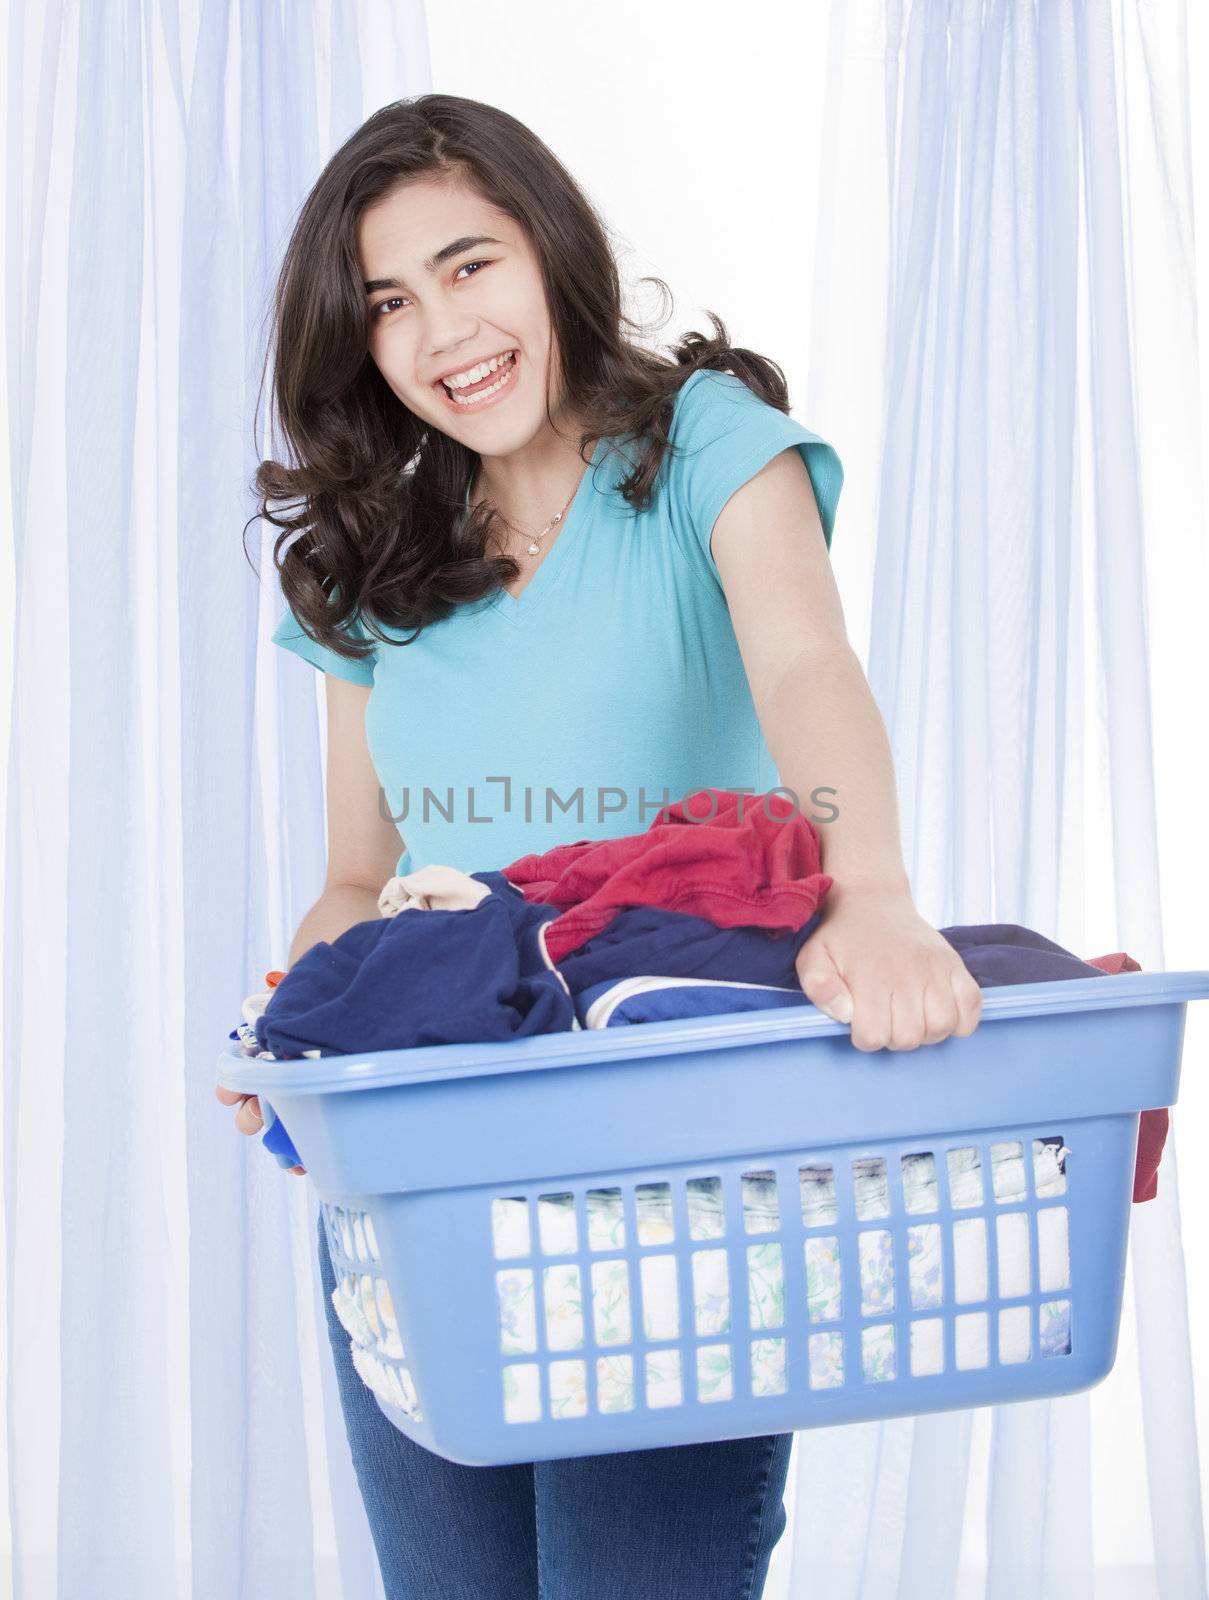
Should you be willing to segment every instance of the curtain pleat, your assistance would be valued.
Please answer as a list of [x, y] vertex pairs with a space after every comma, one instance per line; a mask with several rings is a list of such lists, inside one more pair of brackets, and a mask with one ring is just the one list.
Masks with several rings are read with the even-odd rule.
[[[859, 0], [830, 7], [819, 251], [809, 389], [801, 413], [877, 473], [877, 496], [850, 510], [835, 562], [839, 576], [871, 567], [868, 610], [851, 627], [893, 742], [906, 859], [917, 903], [934, 925], [1003, 920], [1034, 926], [1085, 956], [1125, 947], [1146, 967], [1163, 967], [1144, 484], [1163, 425], [1139, 429], [1141, 404], [1164, 416], [1172, 383], [1196, 391], [1196, 342], [1164, 346], [1165, 365], [1142, 373], [1137, 300], [1173, 287], [1194, 310], [1185, 8], [1124, 0], [1045, 5], [1023, 0]], [[1061, 1399], [797, 1434], [789, 1549], [773, 1567], [767, 1600], [825, 1592], [834, 1600], [1099, 1595], [1105, 1569], [1129, 1568], [1126, 1593], [1170, 1599], [1205, 1594], [1205, 1559], [1173, 1131], [1155, 1200], [1135, 1208], [1118, 1365], [1097, 1389]], [[884, 336], [857, 376], [842, 384], [848, 330], [871, 322]], [[1120, 1505], [1142, 1558], [1126, 1564], [1097, 1501]], [[1189, 504], [1198, 480], [1195, 459], [1182, 467]]]
[[4, 956], [5, 1549], [13, 1600], [194, 1597], [372, 1600], [382, 1589], [345, 1438], [323, 1316], [310, 1185], [284, 1175], [213, 1097], [217, 1054], [242, 996], [259, 986], [323, 881], [320, 683], [308, 668], [278, 670], [267, 638], [280, 607], [267, 536], [243, 538], [256, 462], [273, 448], [264, 366], [274, 280], [296, 213], [325, 159], [382, 101], [428, 88], [423, 5], [413, 0], [383, 21], [347, 2], [301, 6], [125, 1], [113, 6], [8, 8], [5, 305], [16, 618], [6, 786]]

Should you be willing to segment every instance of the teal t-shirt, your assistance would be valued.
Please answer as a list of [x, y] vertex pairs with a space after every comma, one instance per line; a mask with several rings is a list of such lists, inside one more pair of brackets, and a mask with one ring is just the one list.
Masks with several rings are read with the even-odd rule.
[[[616, 486], [638, 454], [634, 440], [599, 441], [557, 536], [518, 598], [501, 590], [425, 627], [412, 644], [377, 644], [373, 659], [351, 662], [307, 639], [288, 608], [271, 638], [321, 669], [372, 687], [365, 712], [368, 747], [382, 787], [378, 804], [392, 816], [404, 846], [396, 868], [400, 875], [434, 863], [471, 871], [502, 869], [520, 856], [562, 843], [645, 832], [661, 807], [706, 786], [766, 792], [780, 781], [759, 725], [710, 543], [714, 523], [730, 496], [784, 448], [798, 448], [811, 478], [828, 549], [843, 478], [842, 462], [828, 443], [758, 397], [732, 373], [697, 371], [678, 392], [670, 437], [685, 454], [665, 453], [648, 510], [636, 513]], [[408, 634], [382, 627], [392, 641]]]

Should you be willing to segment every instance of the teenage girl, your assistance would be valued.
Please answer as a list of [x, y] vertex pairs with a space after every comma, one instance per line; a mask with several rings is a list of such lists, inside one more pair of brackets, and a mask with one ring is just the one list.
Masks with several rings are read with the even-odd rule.
[[[981, 993], [954, 949], [916, 912], [900, 852], [892, 759], [883, 722], [847, 636], [828, 554], [843, 470], [832, 446], [791, 419], [781, 368], [749, 350], [732, 348], [717, 317], [713, 339], [690, 333], [668, 359], [630, 340], [609, 233], [575, 181], [533, 132], [497, 107], [433, 93], [382, 108], [335, 153], [304, 204], [283, 265], [276, 298], [274, 396], [293, 464], [264, 461], [256, 476], [262, 511], [282, 529], [273, 551], [288, 609], [273, 638], [326, 673], [328, 849], [325, 889], [298, 926], [288, 959], [375, 916], [385, 880], [432, 862], [481, 871], [569, 840], [645, 832], [661, 806], [709, 785], [761, 794], [780, 785], [819, 828], [824, 869], [834, 880], [818, 927], [796, 958], [804, 995], [850, 1029], [857, 1050], [909, 1050], [975, 1029]], [[456, 1465], [414, 1443], [386, 1419], [355, 1371], [329, 1296], [335, 1284], [321, 1223], [318, 1243], [330, 1335], [351, 1452], [389, 1600], [642, 1600], [753, 1600], [762, 1593], [771, 1552], [782, 1532], [790, 1434], [498, 1467]], [[244, 1134], [262, 1128], [257, 1099], [218, 1090]], [[269, 500], [301, 503], [293, 518], [268, 511]]]

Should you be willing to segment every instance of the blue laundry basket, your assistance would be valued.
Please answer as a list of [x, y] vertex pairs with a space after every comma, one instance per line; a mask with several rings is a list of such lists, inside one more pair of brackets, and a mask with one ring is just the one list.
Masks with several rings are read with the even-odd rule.
[[908, 1052], [857, 1052], [843, 1027], [811, 1007], [292, 1062], [270, 1062], [223, 1052], [220, 1082], [268, 1101], [287, 1127], [318, 1192], [355, 1364], [389, 1420], [426, 1448], [464, 1465], [502, 1464], [698, 1442], [1071, 1393], [1099, 1382], [1115, 1362], [1140, 1111], [1176, 1102], [1186, 1001], [1209, 996], [1209, 971], [1126, 974], [987, 989], [975, 1034]]

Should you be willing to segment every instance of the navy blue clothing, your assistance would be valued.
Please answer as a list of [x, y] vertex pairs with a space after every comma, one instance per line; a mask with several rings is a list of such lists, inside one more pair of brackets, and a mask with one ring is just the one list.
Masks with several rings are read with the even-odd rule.
[[[702, 918], [652, 907], [630, 907], [618, 913], [604, 930], [551, 967], [538, 932], [559, 913], [556, 907], [526, 900], [498, 871], [470, 874], [492, 891], [470, 910], [410, 910], [355, 925], [330, 944], [322, 941], [304, 954], [279, 983], [255, 1029], [262, 1047], [285, 1059], [317, 1047], [325, 1055], [510, 1038], [589, 1025], [619, 1026], [681, 1017], [809, 1004], [796, 975], [795, 956], [820, 923], [818, 913], [792, 936], [752, 927], [722, 929]], [[1016, 924], [998, 923], [939, 929], [981, 987], [1106, 975], [1043, 935]], [[285, 1128], [275, 1120], [264, 1135], [265, 1145], [285, 1164], [299, 1164]], [[668, 980], [630, 993], [630, 979], [647, 976]]]
[[591, 986], [640, 974], [715, 979], [796, 987], [795, 960], [799, 950], [819, 925], [819, 912], [794, 934], [778, 934], [759, 927], [721, 928], [698, 916], [643, 906], [621, 910], [601, 932], [566, 955], [558, 965], [573, 994], [578, 997]]
[[493, 881], [492, 892], [474, 908], [453, 910], [405, 910], [392, 917], [359, 922], [331, 942], [321, 941], [306, 951], [280, 981], [254, 1029], [261, 1046], [280, 1058], [300, 1056], [305, 1049], [342, 1054], [450, 1043], [505, 1039], [572, 1028], [574, 1013], [566, 983], [544, 957], [537, 930], [558, 915], [556, 908], [529, 902], [499, 874], [475, 874], [482, 881]]
[[[586, 1026], [611, 1027], [696, 1016], [808, 1004], [791, 963], [789, 980], [777, 986], [749, 988], [734, 984], [735, 974], [728, 972], [709, 983], [687, 986], [673, 983], [638, 987], [614, 980], [597, 982], [586, 988], [574, 989], [577, 1014]], [[1044, 936], [1018, 924], [955, 925], [937, 930], [962, 958], [963, 963], [981, 988], [1105, 975], [1102, 969], [1081, 960]]]
[[959, 953], [966, 967], [981, 987], [989, 987], [1105, 975], [1102, 969], [1082, 960], [1048, 938], [1028, 928], [1016, 924], [999, 923], [982, 925], [957, 925], [938, 930]]

